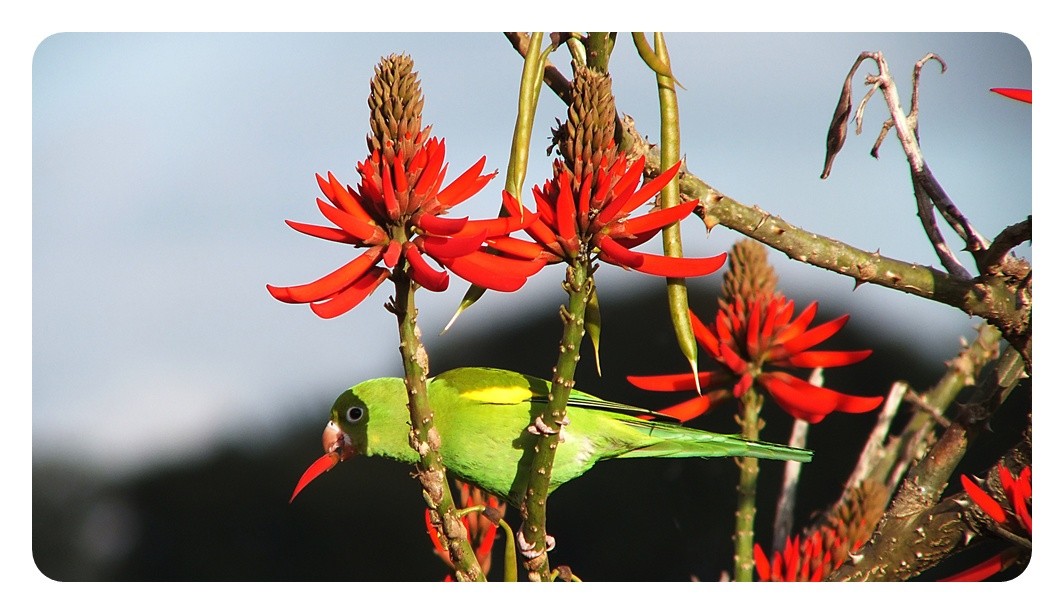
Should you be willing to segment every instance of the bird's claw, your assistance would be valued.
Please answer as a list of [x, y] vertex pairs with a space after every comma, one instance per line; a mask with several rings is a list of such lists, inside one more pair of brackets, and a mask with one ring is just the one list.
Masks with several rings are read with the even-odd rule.
[[524, 537], [523, 527], [517, 533], [516, 539], [518, 548], [522, 556], [529, 560], [534, 559], [539, 556], [554, 549], [557, 541], [550, 535], [545, 536], [545, 540], [546, 546], [545, 550], [536, 549], [535, 545], [527, 542]]
[[545, 436], [557, 434], [560, 443], [564, 443], [565, 439], [563, 431], [563, 427], [569, 424], [570, 420], [567, 416], [558, 421], [559, 428], [557, 430], [553, 429], [546, 424], [540, 416], [536, 416], [534, 423], [527, 428], [528, 432], [537, 435]]

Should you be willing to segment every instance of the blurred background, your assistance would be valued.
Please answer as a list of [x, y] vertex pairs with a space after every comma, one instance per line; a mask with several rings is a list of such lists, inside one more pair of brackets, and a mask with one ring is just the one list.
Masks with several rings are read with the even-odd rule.
[[[60, 33], [41, 41], [33, 58], [32, 564], [53, 580], [437, 580], [446, 574], [423, 529], [421, 494], [407, 467], [362, 457], [320, 479], [290, 506], [287, 498], [303, 469], [321, 454], [320, 433], [337, 393], [364, 379], [400, 373], [394, 317], [383, 309], [387, 285], [350, 313], [330, 322], [271, 298], [263, 286], [306, 283], [345, 263], [351, 252], [289, 230], [284, 219], [320, 223], [314, 174], [332, 171], [345, 183], [358, 183], [354, 165], [366, 155], [368, 82], [381, 55], [411, 54], [425, 93], [425, 119], [446, 142], [452, 179], [483, 156], [505, 175], [522, 60], [501, 33], [197, 34]], [[906, 101], [912, 65], [930, 51], [941, 55], [949, 70], [928, 64], [921, 80], [920, 135], [925, 157], [942, 185], [980, 231], [989, 236], [1031, 214], [1032, 107], [991, 94], [989, 87], [1031, 87], [1031, 58], [1023, 41], [1004, 33], [816, 34], [670, 34], [667, 40], [680, 90], [682, 149], [691, 170], [719, 190], [811, 231], [901, 260], [937, 263], [916, 216], [907, 164], [892, 135], [875, 158], [867, 155], [887, 114], [880, 96], [867, 106], [864, 135], [850, 134], [828, 181], [820, 180], [826, 131], [846, 73], [860, 51], [883, 50]], [[551, 529], [560, 544], [551, 562], [568, 564], [586, 580], [716, 580], [730, 565], [735, 469], [732, 460], [607, 462], [551, 497]], [[827, 385], [853, 394], [883, 394], [895, 379], [927, 387], [978, 323], [954, 309], [838, 276], [772, 255], [783, 291], [800, 305], [820, 301], [818, 323], [847, 312], [852, 320], [834, 342], [838, 348], [874, 348], [873, 357], [857, 366], [829, 371]], [[553, 365], [562, 269], [551, 266], [514, 295], [488, 294], [441, 336], [467, 285], [457, 280], [445, 294], [419, 293], [420, 321], [436, 374], [454, 366], [491, 365], [542, 376]], [[585, 359], [577, 387], [619, 401], [659, 408], [672, 400], [640, 393], [623, 381], [626, 374], [682, 371], [685, 364], [671, 335], [661, 279], [604, 267], [597, 276], [603, 308], [602, 378]], [[836, 499], [874, 416], [839, 415], [811, 428], [809, 445], [818, 453], [799, 498], [798, 521]], [[655, 142], [658, 120], [655, 80], [623, 34], [610, 63], [618, 106]], [[565, 106], [544, 88], [524, 195], [549, 176], [549, 133]], [[997, 455], [1031, 397], [1025, 383], [1001, 418], [961, 470], [982, 471]], [[687, 255], [725, 252], [740, 235], [691, 221], [684, 228]], [[719, 274], [690, 282], [694, 310], [708, 316], [716, 302]], [[483, 218], [498, 212], [501, 176], [459, 210]], [[765, 439], [786, 440], [790, 417], [767, 407]], [[730, 414], [717, 411], [695, 426], [728, 432], [736, 430]], [[766, 511], [774, 499], [779, 467], [762, 464]], [[867, 62], [854, 79], [854, 97], [863, 97]], [[770, 514], [764, 513], [757, 541], [770, 541]], [[552, 56], [568, 75], [567, 52]]]

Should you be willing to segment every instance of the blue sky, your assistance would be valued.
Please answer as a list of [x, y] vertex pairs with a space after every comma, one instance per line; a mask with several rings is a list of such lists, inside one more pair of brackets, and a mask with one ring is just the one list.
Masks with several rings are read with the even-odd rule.
[[[33, 61], [33, 459], [61, 455], [119, 472], [209, 452], [225, 439], [267, 436], [304, 417], [290, 415], [294, 408], [369, 377], [397, 373], [394, 318], [380, 307], [387, 295], [384, 288], [350, 314], [333, 321], [318, 320], [308, 309], [275, 302], [263, 285], [305, 283], [347, 261], [347, 251], [288, 230], [284, 218], [317, 223], [315, 174], [330, 171], [355, 184], [354, 163], [366, 155], [368, 81], [380, 55], [401, 51], [413, 56], [426, 95], [425, 118], [446, 141], [452, 178], [485, 154], [490, 168], [506, 168], [521, 60], [500, 34], [68, 34], [53, 35], [39, 43]], [[940, 182], [984, 234], [990, 235], [1031, 212], [1031, 107], [989, 94], [989, 86], [1030, 87], [1032, 62], [1023, 42], [1007, 34], [797, 35], [684, 34], [667, 39], [681, 89], [682, 147], [692, 170], [728, 195], [770, 211], [803, 228], [903, 260], [935, 261], [916, 219], [905, 163], [895, 139], [888, 139], [878, 161], [867, 155], [886, 113], [880, 97], [870, 104], [863, 136], [852, 132], [828, 182], [820, 179], [826, 128], [845, 74], [860, 50], [883, 50], [906, 98], [912, 64], [930, 50], [946, 59], [948, 71], [924, 70], [920, 122], [924, 153]], [[849, 280], [777, 258], [784, 291], [818, 292], [863, 325], [886, 327], [946, 360], [975, 322], [949, 308], [875, 287], [853, 288]], [[656, 132], [656, 96], [651, 76], [622, 35], [611, 65], [619, 109], [633, 116], [644, 133]], [[514, 318], [523, 309], [553, 309], [560, 299], [555, 276], [541, 274], [516, 295], [491, 295], [460, 319], [450, 335], [460, 336], [499, 314]], [[542, 153], [562, 103], [545, 91], [537, 124], [526, 190], [546, 178], [549, 161]], [[449, 318], [465, 289], [461, 283], [440, 295], [420, 294], [423, 327], [431, 338]], [[722, 228], [708, 237], [694, 221], [685, 228], [687, 253], [710, 255], [726, 250], [738, 235]], [[604, 298], [657, 280], [610, 270], [600, 281]], [[462, 209], [481, 218], [497, 210], [501, 176]]]

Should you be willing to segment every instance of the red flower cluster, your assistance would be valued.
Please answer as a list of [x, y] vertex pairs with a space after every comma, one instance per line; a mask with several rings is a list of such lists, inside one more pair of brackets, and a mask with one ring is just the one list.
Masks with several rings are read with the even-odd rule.
[[[777, 295], [765, 300], [736, 298], [718, 311], [712, 331], [691, 312], [691, 320], [696, 339], [717, 363], [718, 369], [698, 373], [698, 388], [703, 392], [700, 396], [659, 411], [685, 422], [708, 411], [714, 402], [733, 397], [739, 398], [756, 384], [787, 412], [796, 418], [815, 424], [832, 412], [860, 413], [870, 411], [881, 403], [882, 397], [865, 397], [848, 395], [814, 385], [783, 371], [766, 369], [791, 367], [806, 368], [847, 366], [865, 359], [872, 350], [848, 351], [816, 351], [810, 349], [838, 332], [848, 320], [847, 315], [810, 329], [817, 307], [815, 301], [793, 320], [794, 302]], [[697, 388], [691, 373], [672, 375], [648, 376], [628, 376], [629, 382], [640, 388], [655, 391], [693, 391]]]
[[[773, 552], [771, 564], [759, 544], [754, 544], [754, 552], [755, 565], [760, 581], [793, 582], [798, 581], [807, 582], [816, 582], [821, 581], [837, 568], [843, 560], [834, 560], [832, 553], [837, 549], [835, 545], [836, 532], [829, 527], [824, 527], [803, 540], [796, 536], [787, 539], [783, 553]], [[855, 551], [862, 545], [858, 543], [852, 547]]]
[[[482, 572], [487, 575], [491, 565], [491, 553], [498, 527], [485, 516], [477, 512], [469, 512], [461, 517]], [[500, 515], [505, 513], [506, 504], [501, 502], [493, 495], [488, 495], [478, 488], [456, 480], [460, 486], [459, 497], [459, 506], [463, 508], [479, 505], [499, 510]], [[425, 524], [436, 553], [445, 563], [451, 564], [447, 549], [443, 545], [435, 526], [431, 522], [430, 511], [425, 509]], [[453, 577], [449, 574], [444, 581], [453, 581]]]
[[363, 253], [339, 269], [309, 284], [286, 287], [266, 285], [271, 295], [286, 303], [309, 303], [315, 314], [326, 319], [346, 313], [371, 294], [403, 259], [408, 264], [407, 271], [413, 281], [430, 291], [444, 291], [450, 281], [446, 270], [438, 270], [429, 263], [426, 256], [470, 282], [498, 291], [515, 291], [546, 262], [498, 255], [485, 250], [485, 241], [502, 238], [536, 220], [534, 216], [473, 221], [466, 218], [450, 219], [441, 217], [451, 208], [478, 193], [495, 174], [481, 175], [486, 160], [482, 158], [447, 187], [440, 189], [446, 172], [444, 142], [433, 137], [423, 142], [418, 134], [408, 161], [404, 159], [401, 148], [394, 156], [386, 156], [376, 149], [356, 168], [362, 178], [357, 191], [340, 183], [330, 172], [327, 179], [317, 175], [318, 184], [328, 201], [317, 199], [318, 208], [333, 227], [286, 221], [291, 228], [311, 236], [367, 249]]
[[[698, 201], [692, 201], [665, 209], [660, 209], [635, 217], [629, 217], [634, 210], [655, 196], [679, 171], [679, 163], [638, 188], [646, 160], [642, 156], [629, 166], [626, 158], [620, 157], [610, 166], [601, 165], [582, 179], [575, 177], [559, 159], [554, 162], [554, 178], [533, 189], [538, 218], [534, 216], [525, 230], [533, 242], [509, 237], [488, 238], [487, 243], [502, 253], [535, 261], [543, 259], [550, 263], [574, 262], [579, 258], [597, 255], [599, 259], [618, 266], [660, 276], [677, 277], [701, 276], [717, 271], [726, 259], [726, 254], [705, 258], [680, 258], [637, 252], [630, 249], [648, 241], [663, 228], [691, 214]], [[503, 203], [511, 217], [528, 218], [531, 214], [507, 193], [503, 193]]]

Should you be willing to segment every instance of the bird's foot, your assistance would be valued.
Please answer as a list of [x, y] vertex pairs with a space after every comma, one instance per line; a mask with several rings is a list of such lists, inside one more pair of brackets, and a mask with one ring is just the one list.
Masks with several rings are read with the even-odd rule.
[[557, 541], [550, 535], [545, 536], [545, 540], [546, 546], [545, 550], [536, 548], [534, 544], [527, 542], [524, 537], [523, 525], [517, 532], [516, 540], [519, 551], [524, 558], [530, 560], [554, 549]]
[[558, 421], [559, 428], [555, 430], [550, 427], [543, 421], [542, 417], [537, 416], [533, 424], [527, 428], [528, 432], [537, 435], [545, 436], [557, 434], [560, 443], [564, 443], [565, 439], [563, 431], [564, 426], [568, 425], [571, 422], [567, 416]]

